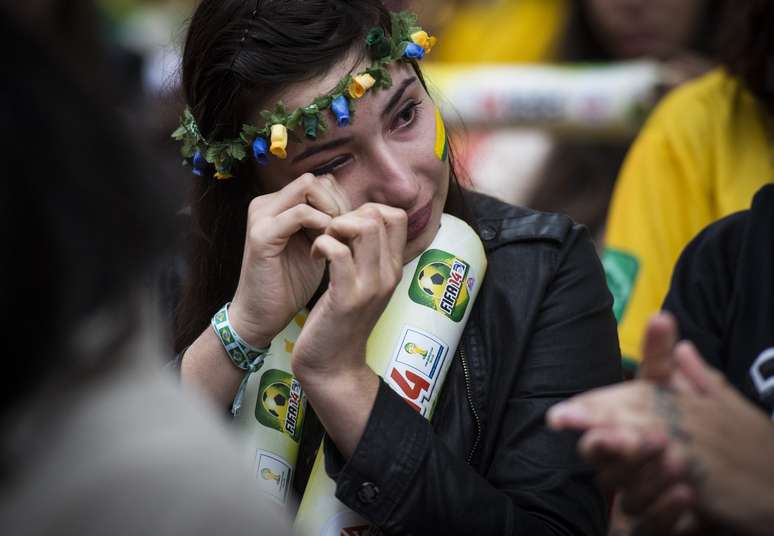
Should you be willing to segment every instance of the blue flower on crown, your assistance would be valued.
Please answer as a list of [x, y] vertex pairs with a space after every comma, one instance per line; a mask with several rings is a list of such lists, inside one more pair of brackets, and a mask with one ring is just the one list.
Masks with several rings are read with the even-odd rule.
[[421, 45], [414, 43], [409, 43], [405, 49], [404, 56], [407, 58], [420, 60], [424, 58], [425, 53], [425, 49]]
[[252, 145], [252, 149], [253, 155], [257, 163], [262, 166], [269, 164], [268, 150], [268, 146], [267, 142], [264, 138], [260, 137], [256, 137]]
[[200, 150], [197, 150], [193, 157], [192, 165], [193, 173], [199, 176], [203, 176], [207, 169], [208, 165], [202, 154]]
[[350, 123], [350, 113], [349, 104], [346, 98], [342, 94], [340, 96], [334, 99], [331, 104], [331, 109], [337, 119], [337, 123], [339, 127], [347, 127]]

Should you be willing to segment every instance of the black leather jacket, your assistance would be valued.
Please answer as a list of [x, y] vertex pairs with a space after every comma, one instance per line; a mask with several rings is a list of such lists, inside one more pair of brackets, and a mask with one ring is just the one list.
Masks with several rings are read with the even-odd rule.
[[488, 260], [488, 270], [455, 359], [450, 368], [432, 424], [416, 413], [383, 382], [363, 436], [350, 461], [341, 460], [331, 442], [326, 443], [326, 470], [337, 482], [337, 498], [389, 534], [606, 534], [607, 505], [590, 468], [576, 457], [576, 435], [548, 430], [543, 415], [552, 404], [583, 391], [618, 381], [621, 377], [619, 350], [611, 297], [606, 286], [603, 271], [585, 229], [561, 215], [539, 213], [511, 206], [483, 195], [470, 195]]

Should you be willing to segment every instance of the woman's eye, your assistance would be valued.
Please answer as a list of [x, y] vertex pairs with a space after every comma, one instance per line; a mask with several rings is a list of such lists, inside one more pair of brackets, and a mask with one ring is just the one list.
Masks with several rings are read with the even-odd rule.
[[406, 126], [410, 124], [415, 120], [420, 108], [420, 103], [414, 101], [410, 101], [398, 114], [396, 118], [396, 123], [395, 128], [399, 128]]
[[334, 159], [320, 167], [310, 170], [309, 172], [315, 175], [322, 175], [329, 174], [336, 170], [346, 163], [349, 158], [342, 156]]

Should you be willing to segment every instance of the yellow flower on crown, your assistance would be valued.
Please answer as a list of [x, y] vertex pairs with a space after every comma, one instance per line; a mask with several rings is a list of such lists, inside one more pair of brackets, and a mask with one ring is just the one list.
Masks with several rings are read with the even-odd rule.
[[429, 36], [427, 32], [423, 30], [412, 33], [410, 37], [414, 43], [422, 47], [425, 51], [425, 53], [429, 53], [437, 42], [437, 38], [434, 36]]
[[363, 97], [367, 90], [374, 86], [375, 82], [374, 77], [367, 73], [365, 73], [353, 77], [351, 82], [348, 87], [348, 92], [351, 98], [356, 99]]
[[216, 172], [213, 177], [218, 180], [223, 180], [228, 179], [234, 177], [229, 171], [224, 168], [222, 162], [216, 162]]
[[281, 159], [285, 159], [287, 156], [286, 150], [288, 139], [287, 126], [280, 124], [275, 124], [271, 126], [271, 140], [270, 153]]

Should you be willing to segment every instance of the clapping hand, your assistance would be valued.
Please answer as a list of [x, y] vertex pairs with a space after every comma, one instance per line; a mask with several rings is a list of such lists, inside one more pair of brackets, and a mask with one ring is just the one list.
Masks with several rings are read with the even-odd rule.
[[765, 532], [771, 524], [771, 495], [774, 488], [774, 472], [768, 459], [774, 448], [774, 427], [765, 415], [741, 397], [721, 375], [705, 364], [695, 347], [687, 342], [676, 343], [676, 323], [671, 316], [661, 313], [650, 322], [645, 339], [643, 363], [637, 381], [593, 391], [553, 407], [548, 416], [549, 425], [557, 429], [574, 429], [584, 432], [578, 448], [582, 456], [598, 467], [601, 482], [608, 487], [620, 491], [622, 511], [634, 517], [633, 531], [638, 534], [671, 534], [708, 533], [712, 527], [729, 526], [752, 534]]

